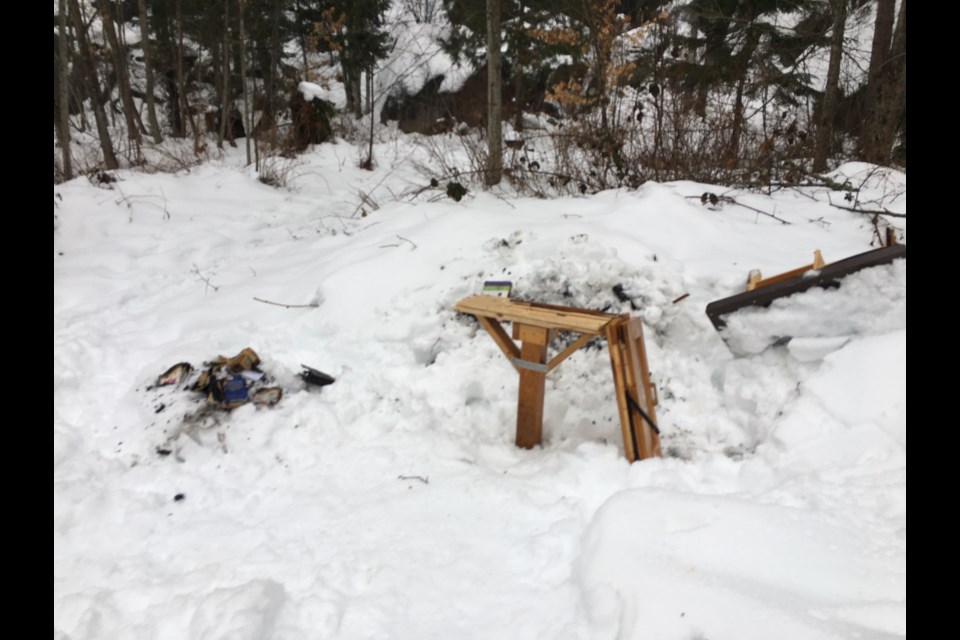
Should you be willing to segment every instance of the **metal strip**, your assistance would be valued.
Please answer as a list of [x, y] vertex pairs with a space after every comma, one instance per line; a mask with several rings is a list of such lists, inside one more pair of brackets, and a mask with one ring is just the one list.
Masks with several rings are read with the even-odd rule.
[[545, 374], [549, 372], [548, 365], [529, 361], [518, 358], [512, 358], [512, 364], [516, 367], [522, 368]]

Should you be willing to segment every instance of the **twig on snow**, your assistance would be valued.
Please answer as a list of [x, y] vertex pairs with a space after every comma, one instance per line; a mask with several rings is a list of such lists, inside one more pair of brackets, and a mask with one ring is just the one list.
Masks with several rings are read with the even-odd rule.
[[774, 214], [749, 205], [743, 204], [730, 196], [724, 195], [717, 196], [714, 194], [707, 192], [699, 196], [684, 196], [688, 199], [698, 199], [704, 202], [708, 201], [707, 196], [712, 196], [708, 199], [711, 204], [715, 204], [719, 202], [723, 202], [742, 207], [771, 218], [785, 225], [790, 225], [790, 222], [777, 216]]
[[727, 200], [733, 204], [766, 216], [778, 221], [785, 225], [791, 224], [790, 222], [773, 214], [751, 206], [750, 205], [746, 205], [737, 201], [731, 197], [726, 197]]
[[[417, 248], [417, 245], [412, 241], [404, 237], [397, 235], [396, 237], [400, 240], [407, 242], [411, 244], [414, 250]], [[402, 246], [397, 243], [392, 243], [390, 244], [380, 245], [379, 248], [394, 248]]]
[[398, 478], [400, 480], [417, 480], [425, 484], [429, 484], [429, 477], [427, 477], [416, 475], [406, 476], [408, 475], [399, 475]]
[[879, 210], [871, 210], [844, 206], [833, 203], [828, 194], [828, 200], [831, 206], [836, 208], [866, 215], [881, 215], [906, 219], [906, 213], [899, 213], [891, 212], [887, 209]]
[[317, 303], [301, 304], [296, 305], [294, 304], [288, 304], [280, 303], [263, 299], [257, 297], [253, 297], [254, 300], [263, 303], [286, 308], [316, 308], [319, 306]]
[[200, 272], [199, 268], [194, 262], [192, 273], [196, 275], [198, 280], [205, 283], [205, 295], [211, 287], [215, 292], [219, 290], [219, 286], [215, 285], [210, 281], [210, 277], [203, 276]]

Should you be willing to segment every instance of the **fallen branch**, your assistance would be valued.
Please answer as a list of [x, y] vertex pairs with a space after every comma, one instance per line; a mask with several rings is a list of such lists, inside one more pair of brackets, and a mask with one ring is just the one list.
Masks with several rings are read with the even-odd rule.
[[[863, 209], [835, 204], [830, 200], [830, 206], [840, 209], [866, 215], [881, 215], [906, 219], [906, 213], [895, 213], [885, 209], [883, 210], [873, 210]], [[829, 193], [828, 196], [828, 201], [829, 200]]]
[[204, 282], [206, 286], [205, 289], [205, 295], [211, 287], [215, 292], [219, 290], [218, 286], [213, 284], [210, 280], [210, 277], [204, 276], [201, 273], [198, 266], [194, 262], [192, 273], [196, 275], [198, 280]]
[[[719, 202], [723, 202], [742, 207], [771, 218], [785, 225], [790, 225], [790, 222], [771, 213], [739, 202], [732, 197], [724, 195], [717, 196], [714, 194], [707, 192], [699, 196], [684, 196], [688, 199], [697, 199], [705, 203], [709, 201], [713, 206]], [[707, 196], [713, 196], [708, 199]]]
[[417, 475], [405, 476], [407, 475], [399, 475], [397, 479], [404, 480], [417, 480], [425, 484], [429, 484], [429, 477], [425, 477]]
[[290, 309], [291, 308], [315, 308], [319, 307], [319, 304], [315, 303], [294, 305], [275, 302], [263, 299], [256, 297], [252, 298], [256, 301], [263, 303]]
[[[415, 250], [418, 246], [412, 241], [404, 237], [397, 235], [396, 237], [400, 240], [410, 243]], [[395, 243], [392, 244], [380, 245], [379, 249], [380, 248], [394, 248], [399, 247], [402, 245]]]
[[788, 221], [780, 218], [773, 214], [751, 206], [741, 203], [730, 197], [723, 196], [723, 199], [728, 201], [733, 204], [750, 210], [762, 215], [764, 215], [780, 222], [785, 225], [792, 224]]

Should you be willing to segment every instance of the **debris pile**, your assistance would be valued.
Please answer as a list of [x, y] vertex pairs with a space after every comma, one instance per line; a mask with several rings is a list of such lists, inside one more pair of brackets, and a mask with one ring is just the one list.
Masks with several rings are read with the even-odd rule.
[[190, 363], [182, 362], [175, 364], [157, 378], [155, 386], [159, 387], [187, 383], [185, 388], [205, 395], [208, 403], [228, 411], [250, 402], [263, 406], [272, 406], [279, 402], [284, 392], [280, 387], [266, 386], [267, 376], [259, 367], [261, 361], [255, 351], [248, 346], [231, 359], [220, 355], [215, 360], [206, 362], [194, 381], [190, 382], [195, 369]]

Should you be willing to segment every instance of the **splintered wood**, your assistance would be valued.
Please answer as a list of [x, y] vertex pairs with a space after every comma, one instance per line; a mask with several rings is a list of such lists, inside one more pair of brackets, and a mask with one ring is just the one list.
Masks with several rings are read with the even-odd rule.
[[[659, 431], [656, 425], [655, 407], [657, 403], [656, 388], [650, 380], [644, 344], [641, 321], [626, 314], [618, 315], [589, 310], [519, 301], [485, 295], [474, 295], [459, 301], [454, 308], [458, 311], [474, 315], [519, 374], [516, 445], [528, 449], [541, 442], [546, 375], [596, 335], [607, 338], [626, 458], [630, 461], [661, 455]], [[552, 358], [548, 359], [548, 346], [559, 331], [577, 333], [581, 336]], [[502, 322], [512, 322], [512, 338], [502, 326]], [[513, 341], [520, 340], [519, 348]]]

